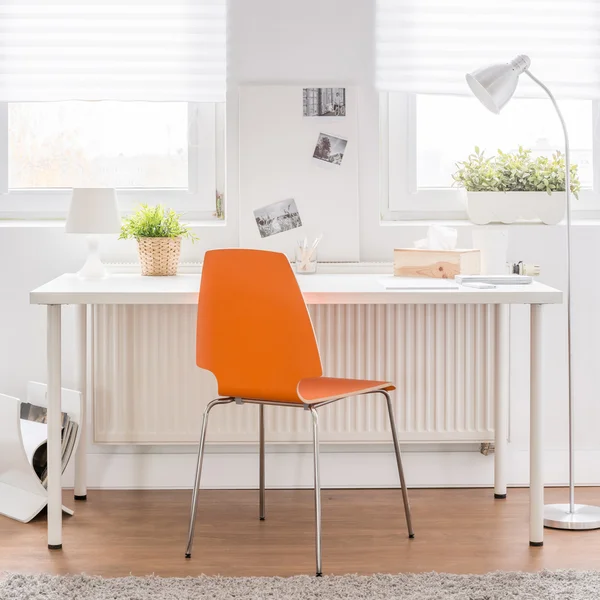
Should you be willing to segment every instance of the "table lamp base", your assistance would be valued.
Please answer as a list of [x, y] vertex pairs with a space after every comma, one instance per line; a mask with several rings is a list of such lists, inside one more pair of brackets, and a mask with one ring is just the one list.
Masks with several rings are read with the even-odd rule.
[[99, 252], [99, 238], [95, 235], [87, 235], [88, 249], [88, 257], [82, 269], [78, 272], [78, 276], [82, 279], [88, 280], [103, 279], [107, 277], [108, 273], [100, 259]]

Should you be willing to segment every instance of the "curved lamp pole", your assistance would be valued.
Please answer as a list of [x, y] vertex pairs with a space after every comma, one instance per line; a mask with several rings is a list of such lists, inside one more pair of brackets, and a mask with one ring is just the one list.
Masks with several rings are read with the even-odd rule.
[[490, 65], [466, 75], [467, 82], [472, 91], [482, 104], [497, 115], [512, 97], [516, 89], [520, 75], [524, 73], [528, 76], [544, 90], [553, 104], [564, 131], [566, 174], [565, 172], [567, 239], [567, 340], [569, 437], [569, 504], [546, 505], [544, 512], [544, 525], [550, 528], [580, 530], [595, 529], [600, 528], [600, 507], [575, 504], [574, 473], [574, 414], [572, 366], [572, 337], [571, 333], [572, 315], [571, 289], [572, 285], [571, 262], [571, 204], [570, 181], [570, 152], [568, 134], [565, 121], [554, 97], [548, 87], [533, 75], [529, 70], [531, 62], [528, 56], [519, 55], [509, 63]]

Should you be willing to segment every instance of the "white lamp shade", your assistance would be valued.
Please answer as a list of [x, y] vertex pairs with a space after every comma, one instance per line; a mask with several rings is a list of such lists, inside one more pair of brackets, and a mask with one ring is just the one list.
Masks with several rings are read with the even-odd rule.
[[115, 189], [107, 188], [74, 188], [69, 212], [65, 227], [66, 233], [93, 234], [110, 234], [120, 232], [121, 222]]
[[512, 97], [517, 87], [519, 75], [529, 67], [530, 61], [528, 57], [521, 55], [509, 63], [492, 65], [478, 69], [472, 73], [466, 75], [467, 82], [472, 91], [485, 107], [497, 115]]

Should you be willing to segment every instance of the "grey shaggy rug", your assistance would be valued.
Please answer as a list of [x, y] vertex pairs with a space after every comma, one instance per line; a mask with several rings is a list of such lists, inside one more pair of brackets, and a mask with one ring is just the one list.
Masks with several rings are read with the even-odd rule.
[[288, 578], [271, 577], [235, 578], [201, 576], [196, 578], [126, 577], [110, 579], [80, 575], [60, 576], [11, 574], [0, 576], [0, 600], [279, 600], [405, 600], [519, 600], [523, 599], [596, 600], [600, 597], [600, 571], [577, 572], [573, 571], [545, 571], [537, 573], [519, 573], [497, 572], [484, 575], [458, 575], [431, 573], [419, 574], [359, 576], [355, 575], [322, 577], [300, 576]]

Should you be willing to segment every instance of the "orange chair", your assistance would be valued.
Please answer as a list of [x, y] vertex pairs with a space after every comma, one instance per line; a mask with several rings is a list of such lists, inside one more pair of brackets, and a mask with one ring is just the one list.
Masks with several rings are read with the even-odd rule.
[[390, 395], [395, 388], [390, 382], [323, 377], [320, 356], [309, 313], [286, 255], [274, 252], [240, 249], [208, 250], [204, 261], [198, 305], [197, 332], [197, 366], [213, 373], [217, 380], [219, 397], [208, 404], [204, 413], [192, 501], [186, 559], [191, 557], [200, 480], [209, 413], [214, 406], [235, 402], [259, 404], [260, 458], [260, 520], [265, 519], [264, 434], [264, 405], [307, 409], [311, 412], [313, 427], [316, 540], [316, 575], [322, 575], [321, 544], [321, 512], [319, 466], [319, 433], [317, 408], [346, 397], [374, 393], [382, 394], [386, 398], [409, 535], [414, 538], [407, 492]]

